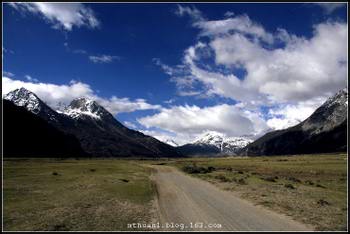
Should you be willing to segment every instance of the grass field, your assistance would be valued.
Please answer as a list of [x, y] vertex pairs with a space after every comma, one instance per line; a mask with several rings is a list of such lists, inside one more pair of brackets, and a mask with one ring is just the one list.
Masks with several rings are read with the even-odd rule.
[[207, 158], [189, 159], [166, 162], [166, 164], [175, 166], [184, 171], [192, 175], [213, 183], [222, 188], [233, 192], [243, 198], [281, 213], [289, 215], [295, 219], [305, 223], [313, 225], [317, 230], [347, 230], [347, 154], [338, 154], [336, 155], [317, 155], [270, 157], [228, 158]]
[[164, 164], [176, 167], [192, 175], [208, 181], [218, 186], [254, 203], [290, 216], [299, 221], [313, 225], [318, 230], [347, 230], [347, 155], [343, 154], [335, 155], [318, 155], [273, 157], [231, 158], [198, 158], [149, 161], [131, 160], [66, 160], [44, 159], [14, 159], [4, 160], [3, 171], [3, 182], [4, 208], [3, 226], [4, 230], [127, 230], [127, 224], [136, 222], [147, 223], [155, 220], [156, 212], [153, 200], [156, 192], [150, 178], [151, 170], [147, 165], [152, 164]]
[[4, 211], [3, 226], [4, 230], [129, 230], [126, 224], [136, 222], [146, 222], [152, 220], [152, 202], [155, 192], [154, 188], [149, 178], [151, 171], [145, 167], [140, 166], [133, 161], [119, 160], [65, 160], [43, 159], [31, 159], [29, 160], [4, 160], [3, 170], [4, 176], [3, 186], [4, 204]]

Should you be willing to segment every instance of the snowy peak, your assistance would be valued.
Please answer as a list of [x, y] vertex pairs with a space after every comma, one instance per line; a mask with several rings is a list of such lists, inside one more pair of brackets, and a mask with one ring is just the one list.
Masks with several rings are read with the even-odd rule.
[[16, 105], [19, 106], [26, 108], [29, 111], [41, 117], [50, 121], [56, 122], [59, 117], [59, 114], [52, 109], [47, 105], [37, 96], [32, 92], [24, 88], [20, 88], [10, 92], [3, 97], [6, 100], [10, 101]]
[[237, 150], [242, 148], [249, 144], [252, 140], [246, 137], [226, 137], [226, 135], [218, 132], [211, 131], [205, 133], [198, 139], [191, 144], [198, 145], [205, 145], [214, 146], [219, 149], [221, 153], [225, 153], [234, 154]]
[[212, 131], [204, 133], [202, 136], [200, 136], [195, 142], [194, 140], [193, 144], [202, 144], [213, 145], [220, 149], [221, 149], [221, 145], [224, 139], [225, 135], [217, 132]]
[[39, 113], [42, 107], [42, 102], [35, 94], [28, 90], [24, 88], [20, 88], [10, 92], [3, 97], [6, 100], [12, 101], [15, 105], [19, 106], [24, 107], [29, 111], [30, 111], [35, 114]]
[[87, 116], [91, 117], [95, 119], [100, 119], [105, 116], [111, 114], [107, 111], [95, 101], [87, 98], [77, 98], [72, 101], [69, 106], [65, 109], [63, 113], [75, 119], [83, 116]]
[[346, 106], [348, 105], [348, 90], [349, 89], [345, 88], [339, 91], [333, 96], [329, 98], [328, 99], [323, 105], [323, 106], [328, 107], [335, 105]]
[[238, 150], [243, 148], [253, 141], [253, 140], [250, 139], [245, 137], [230, 137], [223, 140], [221, 151], [224, 153], [236, 153]]
[[348, 92], [347, 88], [346, 88], [339, 91], [331, 97], [312, 114], [312, 115], [300, 124], [303, 130], [311, 132], [314, 134], [319, 134], [317, 133], [328, 131], [343, 123], [347, 119], [348, 97]]

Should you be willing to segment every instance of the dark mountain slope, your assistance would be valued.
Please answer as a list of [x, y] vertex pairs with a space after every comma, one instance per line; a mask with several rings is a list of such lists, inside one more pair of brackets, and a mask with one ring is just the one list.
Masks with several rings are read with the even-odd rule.
[[103, 107], [96, 102], [85, 98], [80, 98], [73, 100], [69, 106], [62, 112], [57, 112], [53, 110], [42, 101], [33, 93], [23, 88], [12, 91], [3, 98], [11, 101], [17, 105], [25, 107], [26, 109], [39, 116], [63, 132], [74, 135], [79, 141], [83, 149], [88, 153], [95, 157], [128, 157], [132, 156], [155, 157], [180, 157], [181, 155], [175, 148], [160, 141], [152, 137], [145, 135], [140, 132], [128, 129], [118, 121]]
[[7, 100], [3, 100], [3, 133], [4, 137], [3, 142], [4, 143], [3, 147], [4, 157], [73, 157], [77, 157], [88, 156], [82, 149], [78, 140], [74, 136], [65, 134], [54, 127], [38, 116], [28, 111], [23, 107], [19, 107]]
[[347, 101], [348, 95], [347, 88], [338, 92], [337, 94], [330, 98], [321, 106], [307, 119], [296, 126], [281, 130], [270, 132], [248, 145], [239, 153], [242, 155], [256, 156], [265, 155], [279, 155], [302, 154], [318, 153], [345, 152], [347, 149], [347, 109], [348, 105]]

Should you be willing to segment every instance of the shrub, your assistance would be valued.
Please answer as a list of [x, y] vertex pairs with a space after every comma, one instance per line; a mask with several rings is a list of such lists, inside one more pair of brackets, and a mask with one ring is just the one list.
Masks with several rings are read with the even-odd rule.
[[182, 168], [186, 173], [193, 174], [197, 174], [202, 173], [200, 174], [211, 173], [213, 171], [215, 171], [215, 168], [211, 166], [207, 167], [208, 168], [204, 167], [196, 166], [195, 164], [193, 165], [187, 165]]
[[306, 180], [305, 183], [309, 185], [315, 185], [313, 184], [315, 183], [310, 180]]
[[331, 204], [327, 201], [325, 200], [321, 199], [316, 203], [322, 206], [329, 205]]
[[285, 184], [285, 187], [291, 189], [295, 189], [295, 187], [291, 184]]
[[298, 183], [302, 183], [300, 182], [302, 181], [294, 177], [289, 177], [288, 180]]

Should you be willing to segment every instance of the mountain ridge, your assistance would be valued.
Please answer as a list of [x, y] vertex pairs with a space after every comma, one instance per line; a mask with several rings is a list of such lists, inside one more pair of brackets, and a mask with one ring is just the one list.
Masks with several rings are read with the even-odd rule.
[[270, 155], [284, 155], [310, 153], [318, 153], [343, 152], [347, 150], [347, 123], [348, 93], [347, 89], [342, 89], [334, 95], [326, 100], [326, 102], [316, 109], [313, 114], [299, 124], [286, 129], [269, 132], [245, 147], [238, 153], [241, 155], [253, 156]]
[[252, 141], [246, 137], [228, 137], [224, 134], [212, 131], [208, 131], [191, 143], [190, 143], [177, 147], [182, 153], [189, 156], [204, 155], [218, 156], [221, 155], [236, 155], [238, 151]]
[[[85, 98], [74, 99], [64, 111], [57, 112], [52, 109], [33, 93], [23, 88], [15, 90], [4, 96], [4, 100], [9, 100], [18, 106], [22, 106], [33, 113], [39, 116], [60, 130], [66, 133], [71, 134], [78, 138], [84, 150], [91, 155], [98, 157], [127, 157], [134, 156], [157, 157], [178, 157], [182, 156], [175, 148], [164, 143], [152, 137], [137, 131], [129, 129], [123, 125], [117, 120], [103, 107], [96, 102]], [[35, 101], [35, 105], [27, 105], [32, 102]], [[25, 98], [34, 97], [30, 101]], [[31, 106], [36, 106], [35, 110]]]

